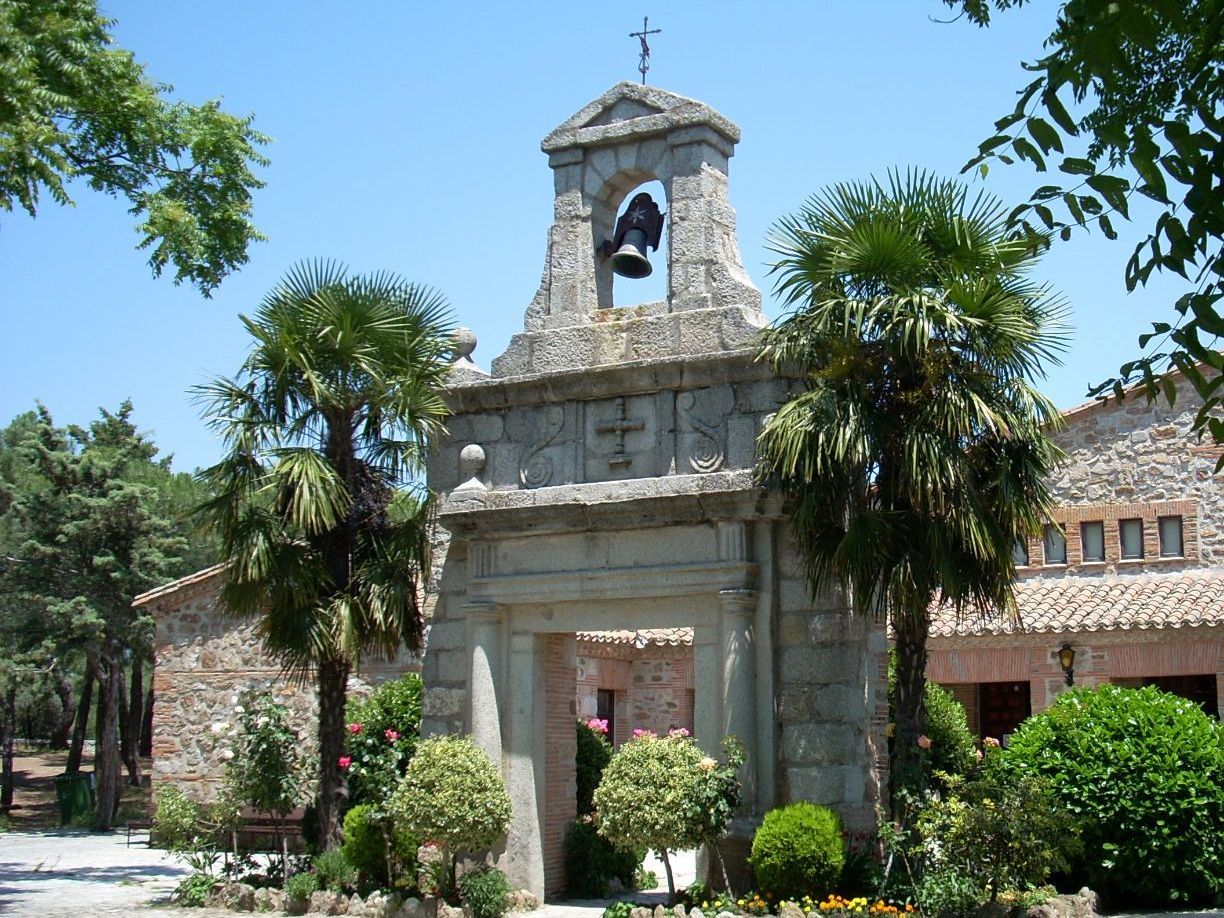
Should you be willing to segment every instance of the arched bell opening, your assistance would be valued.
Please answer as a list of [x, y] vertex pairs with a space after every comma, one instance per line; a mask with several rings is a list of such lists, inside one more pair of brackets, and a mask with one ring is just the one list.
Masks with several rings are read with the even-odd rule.
[[[595, 270], [598, 308], [605, 309], [663, 301], [668, 298], [670, 267], [668, 242], [670, 221], [668, 199], [664, 184], [652, 175], [641, 170], [626, 170], [609, 181], [600, 197], [592, 203], [592, 227], [596, 251]], [[649, 227], [650, 202], [659, 210], [662, 224], [655, 250]], [[638, 214], [645, 216], [645, 222], [637, 221], [638, 230], [632, 217]], [[644, 194], [649, 197], [649, 201], [638, 197]], [[629, 233], [617, 232], [629, 228]]]

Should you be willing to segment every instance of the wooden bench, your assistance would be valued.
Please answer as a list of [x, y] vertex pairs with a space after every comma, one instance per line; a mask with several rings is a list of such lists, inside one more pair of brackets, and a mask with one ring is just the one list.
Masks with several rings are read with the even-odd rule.
[[147, 837], [145, 842], [151, 846], [151, 830], [153, 826], [152, 819], [146, 820], [130, 820], [125, 823], [126, 835], [126, 840], [125, 847], [131, 847], [133, 832], [139, 833], [144, 832]]
[[[253, 849], [252, 840], [271, 838], [274, 846], [271, 850], [279, 850], [282, 855], [287, 858], [289, 849], [289, 840], [301, 841], [303, 834], [304, 808], [299, 807], [279, 820], [272, 814], [258, 812], [245, 807], [240, 814], [238, 823], [231, 832], [231, 845], [235, 856], [240, 849], [239, 840], [246, 841], [241, 847], [245, 849]], [[270, 850], [264, 847], [257, 850]]]

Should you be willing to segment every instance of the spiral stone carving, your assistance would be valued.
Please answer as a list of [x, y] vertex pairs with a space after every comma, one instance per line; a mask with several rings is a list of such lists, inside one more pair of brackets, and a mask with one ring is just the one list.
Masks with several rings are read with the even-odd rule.
[[553, 405], [548, 408], [546, 414], [546, 429], [544, 439], [527, 451], [524, 455], [520, 470], [520, 481], [526, 488], [536, 488], [545, 486], [551, 481], [554, 470], [553, 461], [542, 452], [555, 441], [564, 427], [565, 420], [563, 406]]

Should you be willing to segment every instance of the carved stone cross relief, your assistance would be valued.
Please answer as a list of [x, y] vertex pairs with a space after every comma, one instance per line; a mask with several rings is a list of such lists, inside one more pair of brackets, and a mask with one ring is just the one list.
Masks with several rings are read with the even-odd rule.
[[625, 452], [625, 432], [630, 431], [636, 431], [645, 429], [645, 421], [638, 418], [626, 418], [625, 397], [618, 397], [615, 402], [615, 416], [610, 420], [597, 423], [594, 430], [598, 433], [616, 433], [616, 446], [608, 461], [610, 467], [622, 467], [630, 465], [632, 460]]

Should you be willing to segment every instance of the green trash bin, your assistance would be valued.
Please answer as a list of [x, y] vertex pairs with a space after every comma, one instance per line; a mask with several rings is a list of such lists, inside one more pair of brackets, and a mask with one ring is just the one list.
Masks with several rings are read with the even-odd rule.
[[68, 825], [80, 816], [92, 813], [96, 805], [94, 789], [94, 777], [92, 773], [76, 772], [55, 776], [54, 780], [61, 818], [61, 825]]

